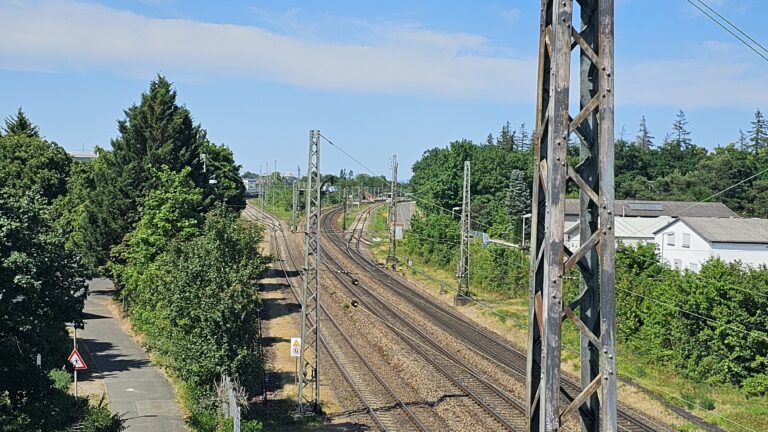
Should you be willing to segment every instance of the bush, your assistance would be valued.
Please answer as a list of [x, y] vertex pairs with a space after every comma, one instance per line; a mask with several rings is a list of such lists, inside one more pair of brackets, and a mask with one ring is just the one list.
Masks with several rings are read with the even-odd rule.
[[[160, 253], [143, 269], [136, 269], [132, 260], [118, 269], [132, 277], [121, 278], [127, 285], [122, 288], [131, 294], [130, 314], [134, 325], [146, 335], [148, 348], [158, 353], [172, 373], [183, 381], [185, 398], [192, 413], [214, 410], [213, 384], [223, 373], [238, 379], [249, 394], [258, 393], [264, 364], [259, 353], [259, 311], [260, 303], [255, 282], [266, 267], [269, 258], [260, 254], [258, 246], [262, 238], [262, 231], [257, 226], [238, 221], [237, 216], [222, 210], [209, 213], [199, 235], [186, 239], [178, 238], [160, 249]], [[144, 259], [135, 264], [144, 267]], [[131, 256], [132, 251], [128, 250], [126, 255]], [[205, 422], [204, 415], [199, 421]]]
[[753, 376], [746, 379], [742, 382], [741, 389], [743, 394], [748, 397], [756, 397], [763, 396], [768, 394], [768, 374], [763, 373]]
[[706, 395], [699, 393], [685, 393], [681, 395], [681, 397], [689, 410], [702, 409], [710, 411], [715, 409], [715, 401]]
[[53, 387], [59, 390], [66, 392], [73, 379], [70, 373], [63, 369], [54, 369], [49, 372], [49, 376], [53, 382]]

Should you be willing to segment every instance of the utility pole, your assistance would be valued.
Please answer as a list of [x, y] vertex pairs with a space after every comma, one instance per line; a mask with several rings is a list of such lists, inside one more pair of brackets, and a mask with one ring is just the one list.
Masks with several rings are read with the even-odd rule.
[[263, 204], [264, 204], [264, 208], [266, 211], [268, 204], [269, 206], [269, 198], [271, 198], [271, 190], [270, 186], [271, 180], [271, 175], [269, 167], [269, 163], [267, 163], [266, 166], [266, 173], [265, 171], [266, 181], [265, 196]]
[[293, 183], [292, 206], [291, 231], [295, 233], [297, 228], [297, 217], [299, 194], [299, 181], [298, 179]]
[[346, 224], [347, 204], [347, 190], [345, 187], [343, 190], [344, 197], [343, 195], [343, 211], [342, 226], [342, 230], [346, 232]]
[[320, 240], [319, 224], [320, 208], [320, 193], [321, 181], [319, 148], [320, 130], [310, 130], [306, 191], [305, 195], [306, 213], [304, 244], [304, 265], [302, 303], [300, 370], [299, 371], [298, 402], [299, 413], [320, 412], [320, 380], [319, 376], [320, 356]]
[[469, 254], [471, 206], [470, 186], [471, 180], [471, 164], [468, 159], [464, 164], [463, 195], [461, 221], [461, 225], [460, 256], [457, 271], [457, 277], [458, 283], [456, 296], [453, 302], [457, 305], [464, 305], [468, 303], [470, 297], [469, 284]]
[[[274, 165], [274, 172], [273, 176], [274, 176], [272, 183], [273, 187], [277, 188], [276, 184], [277, 184], [279, 174], [277, 170], [277, 161], [275, 158]], [[277, 197], [278, 199], [277, 193], [275, 193], [270, 196], [272, 204], [272, 209], [274, 210], [276, 206], [277, 202]], [[275, 192], [277, 192], [277, 189], [275, 189]]]
[[389, 240], [388, 253], [386, 261], [387, 266], [391, 266], [395, 270], [397, 266], [396, 245], [397, 206], [397, 166], [396, 155], [393, 155], [391, 170], [391, 197], [389, 209], [389, 215], [388, 219], [389, 225]]
[[[573, 414], [580, 415], [583, 432], [612, 432], [617, 430], [616, 405], [615, 326], [614, 159], [614, 58], [614, 0], [577, 0], [580, 12], [580, 25], [573, 26], [573, 0], [542, 0], [536, 118], [535, 155], [531, 231], [531, 281], [529, 303], [529, 330], [527, 376], [528, 425], [530, 431], [559, 431], [565, 418]], [[562, 324], [570, 320], [581, 333], [581, 392], [569, 395], [561, 385]], [[564, 218], [566, 190], [569, 180], [580, 190], [580, 247], [574, 251], [567, 249], [564, 240]], [[571, 119], [569, 109], [571, 52], [579, 46], [579, 113]], [[581, 294], [567, 305], [563, 303], [563, 277], [574, 268], [581, 274]], [[569, 136], [574, 132], [580, 141], [580, 163], [574, 167], [567, 164]], [[563, 411], [560, 406], [563, 396], [570, 401]]]

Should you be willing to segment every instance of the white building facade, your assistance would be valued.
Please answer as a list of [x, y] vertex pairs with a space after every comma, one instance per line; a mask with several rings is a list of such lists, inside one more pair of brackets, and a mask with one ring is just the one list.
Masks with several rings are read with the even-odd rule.
[[702, 264], [711, 258], [717, 257], [727, 262], [739, 261], [746, 266], [755, 267], [768, 264], [768, 220], [764, 219], [694, 217], [683, 217], [675, 219], [655, 232], [655, 241], [662, 261], [677, 269], [698, 272]]

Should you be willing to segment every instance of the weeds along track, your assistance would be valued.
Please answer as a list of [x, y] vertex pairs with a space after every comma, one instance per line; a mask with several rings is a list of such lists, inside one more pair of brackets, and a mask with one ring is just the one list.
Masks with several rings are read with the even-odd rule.
[[[324, 243], [332, 245], [348, 264], [345, 268], [340, 259], [335, 260], [337, 266], [350, 274], [360, 270], [385, 287], [391, 293], [416, 308], [439, 328], [452, 335], [463, 344], [485, 357], [505, 370], [511, 376], [524, 383], [526, 372], [526, 354], [503, 342], [501, 338], [471, 322], [457, 312], [407, 284], [392, 272], [388, 272], [370, 258], [361, 248], [362, 228], [352, 230], [352, 234], [347, 240], [338, 234], [335, 221], [338, 210], [331, 210], [323, 215], [322, 222], [326, 234]], [[625, 406], [619, 406], [618, 415], [618, 430], [632, 432], [672, 431], [672, 429]], [[565, 376], [562, 385], [569, 395], [578, 395], [580, 386], [573, 380]], [[366, 214], [361, 214], [358, 221], [367, 219], [375, 206], [365, 209]], [[386, 309], [387, 303], [381, 300], [376, 307]], [[564, 394], [564, 399], [570, 399]], [[326, 249], [326, 255], [330, 255]]]
[[[370, 363], [366, 359], [334, 318], [325, 308], [321, 307], [325, 323], [332, 324], [323, 326], [320, 337], [322, 348], [345, 379], [370, 416], [374, 424], [383, 431], [425, 431], [429, 430], [414, 414], [410, 408], [399, 398]], [[278, 258], [284, 277], [297, 301], [300, 297], [299, 288], [288, 274], [300, 268], [290, 253], [290, 248], [285, 237], [279, 220], [264, 212], [249, 206], [245, 211], [247, 215], [260, 221], [272, 230], [273, 238], [273, 254]], [[293, 268], [289, 268], [287, 261], [291, 262]]]

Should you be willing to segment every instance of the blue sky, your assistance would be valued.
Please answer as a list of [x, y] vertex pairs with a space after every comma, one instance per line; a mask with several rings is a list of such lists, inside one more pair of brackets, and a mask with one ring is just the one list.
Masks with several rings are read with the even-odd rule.
[[[277, 159], [279, 170], [305, 168], [308, 130], [315, 127], [377, 173], [387, 173], [390, 156], [397, 153], [403, 178], [409, 177], [410, 166], [425, 150], [463, 137], [482, 142], [489, 132], [496, 133], [504, 122], [533, 124], [539, 17], [539, 0], [481, 1], [304, 1], [272, 0], [219, 2], [168, 0], [69, 1], [0, 0], [0, 116], [5, 117], [21, 105], [48, 138], [70, 149], [108, 147], [123, 109], [136, 102], [157, 72], [174, 82], [180, 98], [216, 142], [230, 145], [243, 168], [256, 171]], [[634, 138], [642, 114], [659, 143], [669, 128], [679, 107], [686, 111], [695, 142], [709, 148], [736, 140], [739, 128], [747, 130], [755, 108], [768, 109], [768, 65], [683, 0], [616, 0], [616, 136], [624, 125], [626, 138]], [[763, 18], [768, 16], [768, 2], [761, 0], [705, 0], [760, 42], [768, 42]], [[323, 172], [338, 172], [341, 167], [363, 173], [362, 168], [328, 145], [321, 149]]]

